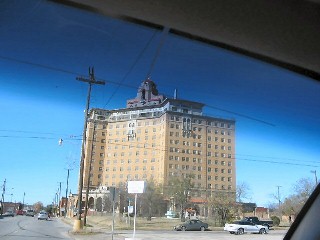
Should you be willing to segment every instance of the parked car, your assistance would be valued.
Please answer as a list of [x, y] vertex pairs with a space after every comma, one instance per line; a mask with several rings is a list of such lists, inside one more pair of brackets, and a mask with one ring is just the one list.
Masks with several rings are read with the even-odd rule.
[[40, 211], [38, 215], [38, 220], [48, 220], [48, 213], [45, 211]]
[[258, 225], [261, 225], [266, 226], [270, 229], [272, 226], [273, 228], [273, 221], [271, 220], [261, 220], [257, 217], [245, 217], [243, 220], [252, 222]]
[[2, 215], [7, 216], [15, 217], [13, 216], [15, 215], [13, 210], [8, 210]]
[[34, 217], [35, 214], [34, 210], [30, 209], [28, 211], [27, 209], [26, 216], [30, 216]]
[[24, 215], [24, 211], [22, 210], [17, 210], [16, 213], [16, 215]]
[[197, 219], [192, 219], [178, 225], [174, 226], [174, 230], [179, 231], [193, 231], [197, 230], [202, 231], [208, 230], [208, 224]]
[[236, 221], [232, 223], [229, 223], [225, 224], [224, 229], [226, 231], [227, 231], [232, 234], [240, 235], [246, 233], [254, 233], [265, 234], [269, 232], [269, 228], [267, 226], [259, 225], [256, 224], [250, 221], [246, 221], [242, 220], [240, 221]]

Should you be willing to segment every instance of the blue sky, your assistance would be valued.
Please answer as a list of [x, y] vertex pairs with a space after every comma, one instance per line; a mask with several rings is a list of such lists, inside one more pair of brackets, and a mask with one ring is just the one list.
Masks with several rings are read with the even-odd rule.
[[[90, 106], [110, 109], [125, 108], [126, 100], [136, 96], [137, 89], [148, 73], [161, 39], [161, 32], [99, 15], [73, 9], [45, 1], [7, 1], [0, 2], [0, 83], [0, 106], [2, 110], [0, 133], [0, 182], [7, 180], [6, 200], [21, 201], [25, 192], [25, 202], [31, 204], [38, 201], [48, 204], [52, 202], [61, 181], [62, 183], [62, 195], [65, 195], [67, 168], [72, 168], [69, 187], [73, 193], [77, 193], [81, 140], [87, 85], [75, 79], [80, 75], [87, 76], [89, 67], [94, 66], [97, 79], [107, 81], [105, 86], [94, 86]], [[169, 34], [165, 39], [151, 74], [151, 78], [156, 82], [160, 93], [172, 97], [176, 87], [180, 98], [205, 103], [205, 114], [215, 116], [236, 119], [236, 139], [237, 181], [247, 183], [250, 188], [250, 200], [264, 206], [276, 201], [271, 195], [277, 193], [277, 186], [281, 186], [280, 191], [282, 199], [292, 192], [292, 186], [301, 178], [315, 179], [311, 170], [319, 172], [320, 160], [320, 83], [264, 63], [217, 48]], [[61, 137], [65, 143], [59, 147], [58, 142]]]

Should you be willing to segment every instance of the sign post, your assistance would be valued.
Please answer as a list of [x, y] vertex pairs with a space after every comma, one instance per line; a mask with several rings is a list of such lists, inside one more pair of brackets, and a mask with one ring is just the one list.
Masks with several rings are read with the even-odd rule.
[[[128, 193], [136, 194], [135, 195], [134, 212], [134, 226], [133, 235], [133, 239], [135, 239], [136, 221], [136, 211], [137, 199], [137, 195], [138, 193], [142, 193], [144, 192], [145, 182], [143, 181], [128, 181]], [[129, 215], [129, 210], [128, 213]]]

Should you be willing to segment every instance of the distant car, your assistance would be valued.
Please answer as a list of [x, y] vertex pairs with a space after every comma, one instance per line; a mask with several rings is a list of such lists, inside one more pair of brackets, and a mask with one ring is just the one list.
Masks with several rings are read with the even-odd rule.
[[17, 210], [16, 213], [16, 215], [24, 215], [24, 211], [22, 210]]
[[204, 231], [208, 229], [208, 224], [197, 219], [192, 219], [178, 225], [174, 226], [174, 230], [179, 231]]
[[34, 217], [35, 214], [34, 210], [30, 209], [28, 211], [27, 209], [26, 216], [30, 216]]
[[226, 231], [227, 231], [232, 234], [241, 235], [245, 233], [254, 233], [265, 234], [269, 232], [269, 228], [267, 226], [259, 225], [256, 224], [250, 221], [236, 221], [234, 222], [229, 224], [225, 224], [224, 229]]
[[13, 216], [15, 215], [13, 210], [8, 210], [2, 215], [7, 216], [15, 217]]
[[48, 220], [48, 213], [44, 211], [40, 211], [37, 218], [39, 219], [37, 220]]

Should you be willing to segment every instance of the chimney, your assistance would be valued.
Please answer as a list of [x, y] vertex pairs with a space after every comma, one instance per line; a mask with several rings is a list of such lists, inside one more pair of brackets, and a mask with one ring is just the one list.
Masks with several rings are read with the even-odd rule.
[[177, 89], [175, 89], [174, 92], [174, 99], [177, 99]]

